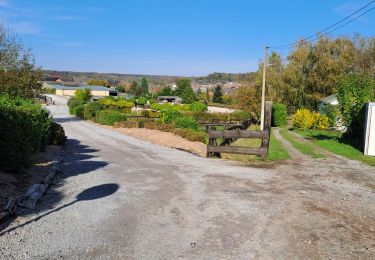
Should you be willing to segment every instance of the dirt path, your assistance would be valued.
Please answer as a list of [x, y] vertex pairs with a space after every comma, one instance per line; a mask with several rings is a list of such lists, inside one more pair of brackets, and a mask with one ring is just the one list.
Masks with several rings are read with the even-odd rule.
[[[38, 209], [23, 216], [10, 226], [0, 238], [0, 259], [226, 259], [375, 259], [375, 169], [353, 161], [328, 158], [322, 159], [307, 159], [295, 153], [294, 162], [281, 165], [271, 169], [260, 169], [238, 166], [234, 163], [220, 160], [203, 158], [181, 151], [141, 141], [118, 132], [79, 120], [68, 115], [65, 100], [55, 97], [57, 105], [50, 108], [57, 121], [62, 123], [69, 137], [65, 160], [62, 166], [64, 178], [42, 201]], [[112, 188], [103, 190], [103, 186]]]

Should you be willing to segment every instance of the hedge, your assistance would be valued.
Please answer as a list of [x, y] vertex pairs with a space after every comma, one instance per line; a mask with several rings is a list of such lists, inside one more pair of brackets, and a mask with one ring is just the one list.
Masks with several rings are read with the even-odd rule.
[[195, 119], [188, 117], [180, 117], [175, 120], [175, 126], [178, 128], [184, 128], [189, 129], [198, 130], [199, 126], [197, 121]]
[[103, 111], [99, 111], [96, 115], [96, 122], [100, 124], [112, 126], [117, 122], [118, 122], [126, 121], [126, 115], [117, 111], [111, 110], [101, 110]]
[[93, 101], [95, 102], [90, 102], [84, 105], [84, 119], [89, 120], [94, 119], [96, 116], [97, 112], [98, 112], [103, 109], [103, 105], [98, 102]]
[[287, 125], [287, 118], [288, 114], [287, 113], [287, 109], [286, 105], [277, 103], [276, 103], [272, 105], [272, 126], [276, 126], [275, 127]]
[[0, 168], [9, 171], [17, 171], [22, 167], [27, 166], [30, 161], [32, 154], [43, 151], [49, 140], [50, 129], [52, 121], [47, 110], [32, 101], [19, 98], [13, 99], [3, 94], [0, 98]]

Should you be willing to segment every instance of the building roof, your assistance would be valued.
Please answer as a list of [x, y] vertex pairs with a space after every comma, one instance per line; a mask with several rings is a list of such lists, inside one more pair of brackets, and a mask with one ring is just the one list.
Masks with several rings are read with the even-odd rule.
[[334, 94], [332, 95], [331, 95], [322, 99], [320, 99], [320, 102], [328, 104], [334, 104], [332, 105], [338, 104], [337, 95], [338, 94]]

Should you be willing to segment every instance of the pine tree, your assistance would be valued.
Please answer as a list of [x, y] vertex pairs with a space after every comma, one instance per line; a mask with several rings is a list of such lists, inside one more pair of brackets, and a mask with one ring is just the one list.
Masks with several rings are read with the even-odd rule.
[[223, 98], [222, 89], [220, 85], [217, 85], [215, 88], [213, 98], [213, 102], [216, 103], [223, 103]]

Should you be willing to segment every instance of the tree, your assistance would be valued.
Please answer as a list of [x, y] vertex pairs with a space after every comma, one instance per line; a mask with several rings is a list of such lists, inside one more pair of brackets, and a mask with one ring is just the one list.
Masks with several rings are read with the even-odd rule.
[[141, 81], [142, 94], [148, 94], [149, 92], [148, 83], [147, 79], [143, 77]]
[[137, 95], [136, 94], [138, 89], [138, 83], [135, 81], [133, 81], [129, 90], [129, 94]]
[[187, 78], [176, 79], [176, 87], [177, 85], [175, 92], [176, 95], [182, 97], [182, 94], [186, 88], [191, 88], [191, 80]]
[[85, 103], [91, 100], [92, 96], [91, 91], [89, 88], [84, 88], [86, 89], [80, 89], [76, 90], [75, 95], [76, 99], [82, 102], [83, 103]]
[[250, 113], [253, 117], [258, 118], [260, 117], [260, 92], [255, 86], [243, 85], [234, 93], [233, 98], [233, 105], [238, 109], [246, 111]]
[[19, 96], [27, 98], [35, 97], [39, 92], [41, 88], [41, 70], [36, 66], [32, 55], [29, 50], [25, 50], [23, 46], [19, 41], [16, 36], [8, 33], [4, 27], [0, 23], [0, 93], [6, 93], [12, 96]]
[[365, 106], [367, 102], [375, 101], [375, 79], [367, 75], [352, 74], [341, 78], [339, 84], [338, 97], [341, 113], [344, 119], [345, 124], [348, 128], [344, 136], [344, 140], [359, 148], [362, 147], [365, 119]]
[[117, 86], [116, 89], [118, 92], [123, 93], [125, 92], [125, 88], [122, 86]]
[[182, 97], [182, 101], [185, 103], [189, 104], [195, 101], [197, 101], [197, 98], [191, 86], [186, 88], [185, 88], [181, 96]]
[[213, 102], [216, 103], [223, 103], [223, 98], [222, 89], [221, 85], [217, 85], [214, 90], [213, 98]]
[[87, 84], [91, 86], [99, 86], [110, 87], [110, 85], [108, 81], [106, 80], [96, 79], [92, 79], [88, 81]]
[[165, 87], [161, 88], [163, 89], [158, 93], [158, 96], [172, 96], [173, 94], [173, 89], [172, 91], [171, 87], [167, 86]]

